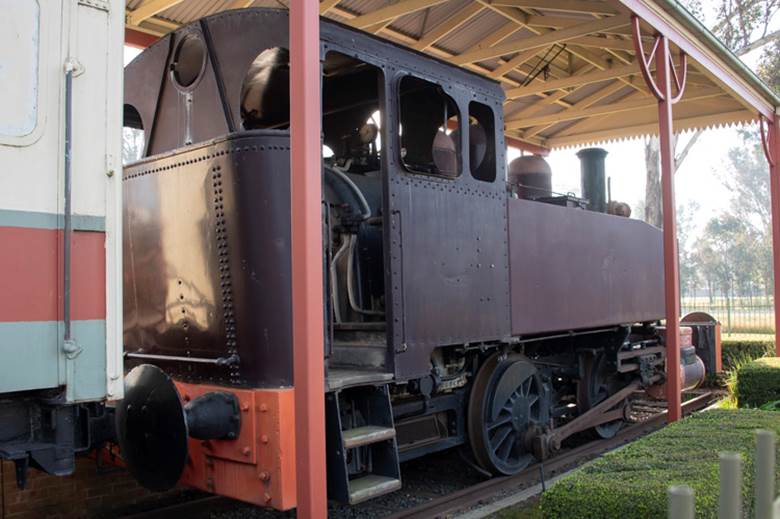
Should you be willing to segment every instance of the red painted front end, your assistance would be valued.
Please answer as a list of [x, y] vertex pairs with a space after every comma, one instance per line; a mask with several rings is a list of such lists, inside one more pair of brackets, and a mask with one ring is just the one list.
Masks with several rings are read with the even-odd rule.
[[238, 438], [234, 440], [213, 440], [205, 441], [189, 438], [189, 459], [180, 483], [212, 493], [279, 510], [287, 510], [296, 507], [295, 433], [294, 394], [293, 388], [273, 389], [242, 389], [177, 382], [177, 388], [185, 403], [206, 393], [214, 391], [230, 392], [238, 398], [241, 411], [241, 428]]

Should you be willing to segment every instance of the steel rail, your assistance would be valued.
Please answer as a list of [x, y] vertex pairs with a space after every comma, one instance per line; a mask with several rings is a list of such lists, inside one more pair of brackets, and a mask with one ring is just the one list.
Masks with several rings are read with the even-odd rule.
[[[512, 476], [494, 478], [441, 497], [415, 507], [392, 514], [384, 519], [429, 519], [450, 517], [455, 513], [485, 501], [490, 496], [514, 489], [522, 485], [538, 484], [542, 478], [547, 479], [575, 464], [581, 459], [599, 455], [635, 440], [640, 437], [660, 429], [665, 425], [668, 410], [664, 410], [640, 422], [623, 429], [614, 438], [594, 441], [558, 455], [546, 462], [534, 464], [522, 472]], [[704, 408], [713, 401], [713, 392], [707, 392], [682, 404], [683, 414], [689, 414]]]

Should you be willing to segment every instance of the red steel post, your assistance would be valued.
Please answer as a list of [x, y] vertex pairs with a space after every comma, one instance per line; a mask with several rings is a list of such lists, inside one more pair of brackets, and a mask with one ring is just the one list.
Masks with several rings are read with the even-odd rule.
[[[656, 34], [654, 45], [648, 58], [645, 56], [641, 35], [640, 18], [634, 14], [631, 19], [633, 40], [640, 71], [651, 92], [658, 100], [663, 218], [664, 268], [665, 277], [666, 359], [666, 386], [668, 411], [667, 418], [670, 423], [681, 419], [680, 334], [679, 319], [680, 315], [678, 249], [676, 226], [676, 212], [674, 190], [674, 162], [672, 106], [683, 97], [687, 78], [687, 55], [681, 51], [679, 71], [675, 70], [670, 51], [669, 39], [665, 35]], [[656, 64], [656, 78], [651, 75], [650, 64], [654, 59]], [[676, 87], [676, 95], [672, 90], [672, 80]]]
[[295, 433], [297, 517], [309, 519], [325, 519], [327, 514], [324, 394], [323, 294], [323, 274], [321, 204], [321, 129], [319, 6], [318, 0], [292, 0], [289, 7], [290, 51], [291, 161], [291, 231], [292, 305], [295, 403]]
[[780, 356], [780, 306], [777, 301], [780, 297], [780, 161], [780, 117], [775, 116], [773, 120], [764, 125], [765, 121], [762, 116], [760, 130], [765, 153], [769, 166], [771, 201], [773, 260], [774, 283], [775, 339], [776, 356]]
[[668, 412], [667, 418], [670, 423], [681, 419], [680, 341], [680, 329], [679, 325], [680, 311], [679, 287], [678, 251], [674, 181], [673, 117], [672, 112], [671, 68], [669, 42], [666, 37], [662, 37], [658, 48], [657, 73], [657, 84], [663, 96], [658, 105], [660, 142], [663, 224], [665, 295], [667, 374], [666, 384]]

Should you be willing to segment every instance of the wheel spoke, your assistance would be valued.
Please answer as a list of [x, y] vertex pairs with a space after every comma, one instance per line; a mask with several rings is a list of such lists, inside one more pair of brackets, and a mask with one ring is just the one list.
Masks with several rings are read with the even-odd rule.
[[522, 392], [523, 396], [527, 397], [530, 393], [533, 380], [533, 377], [529, 377], [528, 379], [521, 384]]
[[515, 434], [511, 429], [508, 429], [509, 433], [504, 438], [501, 443], [497, 445], [495, 451], [498, 457], [503, 460], [507, 460], [514, 444], [512, 438]]
[[506, 439], [512, 431], [512, 427], [505, 427], [497, 432], [491, 441], [493, 445], [493, 450], [496, 451]]
[[489, 424], [487, 428], [489, 432], [490, 431], [502, 425], [510, 423], [512, 419], [511, 415], [509, 415], [495, 421]]

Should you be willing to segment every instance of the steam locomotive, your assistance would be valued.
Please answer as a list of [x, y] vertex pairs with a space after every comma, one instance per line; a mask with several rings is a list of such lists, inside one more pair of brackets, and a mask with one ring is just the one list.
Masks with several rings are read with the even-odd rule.
[[[584, 198], [552, 193], [550, 169], [539, 157], [521, 157], [507, 168], [503, 132], [503, 91], [497, 83], [449, 64], [325, 19], [321, 20], [323, 167], [322, 228], [325, 283], [325, 340], [328, 491], [331, 499], [353, 504], [401, 488], [400, 462], [456, 446], [468, 446], [477, 464], [494, 475], [516, 474], [534, 460], [552, 456], [573, 433], [613, 437], [625, 421], [630, 393], [663, 384], [665, 346], [658, 322], [664, 315], [661, 231], [626, 216], [626, 207], [606, 203], [603, 150], [582, 151]], [[285, 510], [295, 506], [294, 434], [308, 434], [294, 427], [291, 323], [290, 176], [289, 95], [288, 16], [285, 10], [255, 8], [213, 15], [177, 30], [150, 47], [125, 68], [125, 125], [145, 131], [144, 157], [126, 167], [124, 177], [124, 331], [127, 395], [116, 410], [121, 453], [132, 473], [148, 488], [166, 489], [178, 482], [249, 502]]]

